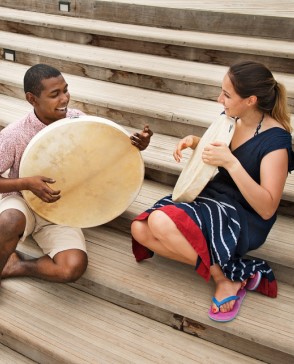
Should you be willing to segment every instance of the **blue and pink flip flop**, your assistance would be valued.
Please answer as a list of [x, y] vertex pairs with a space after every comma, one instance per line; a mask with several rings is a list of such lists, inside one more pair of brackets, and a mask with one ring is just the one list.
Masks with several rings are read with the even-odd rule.
[[246, 294], [246, 290], [243, 288], [238, 291], [236, 296], [230, 296], [220, 301], [218, 301], [214, 296], [212, 299], [213, 303], [220, 309], [220, 306], [230, 301], [235, 300], [235, 303], [232, 310], [224, 313], [222, 312], [213, 313], [211, 307], [208, 313], [209, 318], [215, 321], [220, 322], [228, 322], [233, 320], [237, 315], [240, 309], [243, 300]]

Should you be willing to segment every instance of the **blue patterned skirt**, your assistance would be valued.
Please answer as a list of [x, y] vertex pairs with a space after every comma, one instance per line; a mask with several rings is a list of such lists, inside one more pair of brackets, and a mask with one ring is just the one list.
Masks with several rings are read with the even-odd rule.
[[[149, 214], [156, 210], [160, 210], [167, 214], [176, 225], [179, 230], [195, 250], [198, 255], [195, 269], [204, 279], [209, 280], [210, 276], [210, 266], [217, 263], [222, 269], [225, 275], [233, 281], [243, 281], [247, 279], [258, 271], [262, 272], [262, 280], [258, 288], [260, 292], [271, 297], [276, 297], [277, 293], [277, 285], [273, 272], [266, 262], [261, 260], [256, 259], [252, 260], [243, 258], [239, 253], [244, 250], [240, 249], [240, 241], [242, 241], [242, 219], [236, 206], [228, 202], [228, 200], [220, 201], [208, 196], [198, 196], [192, 203], [177, 203], [171, 200], [173, 196], [169, 195], [155, 203], [154, 206], [144, 212], [134, 219], [140, 221], [148, 219]], [[138, 261], [151, 257], [154, 253], [141, 245], [133, 238], [133, 253]]]

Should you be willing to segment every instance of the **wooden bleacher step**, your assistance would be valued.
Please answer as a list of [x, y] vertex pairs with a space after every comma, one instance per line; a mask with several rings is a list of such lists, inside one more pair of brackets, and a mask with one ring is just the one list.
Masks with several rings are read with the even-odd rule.
[[[176, 163], [172, 155], [175, 146], [179, 139], [178, 137], [174, 137], [163, 134], [154, 133], [150, 145], [142, 154], [145, 163], [146, 171], [146, 177], [173, 186], [175, 183], [184, 165], [187, 161], [191, 154], [190, 150], [183, 151], [183, 159], [180, 164]], [[4, 95], [0, 95], [0, 128], [6, 126], [10, 123], [18, 120], [28, 113], [32, 109], [29, 103], [23, 100], [17, 99]], [[291, 203], [287, 210], [291, 210], [292, 203], [294, 202], [294, 175], [289, 173], [283, 194], [283, 200]], [[126, 130], [131, 133], [138, 129], [130, 127], [124, 126]]]
[[[89, 255], [89, 265], [84, 275], [75, 283], [70, 285], [76, 288], [137, 313], [219, 345], [272, 364], [289, 364], [294, 358], [294, 350], [293, 346], [294, 330], [292, 323], [293, 311], [292, 301], [294, 297], [293, 287], [285, 283], [278, 282], [279, 294], [275, 300], [254, 292], [248, 292], [243, 302], [242, 307], [237, 318], [230, 323], [220, 324], [209, 319], [207, 314], [214, 288], [212, 282], [207, 283], [195, 273], [193, 267], [175, 262], [156, 256], [144, 262], [136, 263], [131, 251], [131, 242], [129, 234], [125, 234], [108, 227], [103, 226], [95, 229], [84, 229]], [[25, 244], [21, 244], [18, 249], [25, 257], [40, 256], [40, 250], [28, 239]]]
[[[258, 363], [258, 361], [232, 351], [175, 330], [167, 326], [102, 300], [63, 284], [55, 284], [29, 279], [11, 279], [2, 281], [1, 292], [1, 342], [16, 349], [20, 352], [39, 363], [62, 364], [60, 363], [72, 364], [103, 363], [107, 364], [126, 363], [190, 363], [217, 362], [226, 364], [239, 362], [244, 363]], [[31, 363], [25, 359], [23, 363]]]
[[[228, 6], [227, 0], [223, 0], [216, 2], [204, 2], [200, 0], [187, 1], [177, 0], [134, 0], [130, 1], [126, 0], [104, 0], [100, 1], [96, 0], [87, 0], [87, 6], [83, 6], [83, 2], [79, 1], [74, 2], [74, 6], [71, 6], [70, 12], [59, 11], [59, 0], [44, 1], [32, 0], [0, 0], [0, 6], [11, 8], [27, 10], [39, 12], [88, 18], [109, 20], [119, 22], [139, 24], [178, 29], [192, 29], [206, 32], [208, 27], [213, 28], [213, 32], [240, 34], [246, 35], [292, 39], [293, 31], [293, 17], [290, 11], [292, 4], [292, 0], [287, 0], [283, 1], [283, 6], [277, 5], [276, 1], [267, 1], [267, 7], [253, 1], [247, 2], [245, 7], [243, 1], [236, 1]], [[278, 22], [279, 27], [276, 26]]]
[[[195, 134], [202, 135], [215, 117], [223, 111], [223, 107], [216, 102], [178, 95], [168, 94], [160, 92], [106, 82], [63, 73], [64, 76], [69, 85], [69, 89], [71, 96], [72, 104], [89, 114], [103, 116], [122, 124], [128, 126], [140, 127], [148, 122], [154, 132], [180, 137], [190, 134]], [[5, 95], [12, 96], [24, 99], [22, 80], [28, 66], [18, 64], [6, 61], [0, 61], [0, 66], [2, 71], [0, 75], [0, 91]]]
[[[293, 243], [294, 229], [292, 221], [293, 221], [293, 216], [287, 216], [279, 214], [277, 220], [268, 236], [265, 244], [257, 250], [251, 251], [248, 254], [249, 257], [263, 259], [267, 260], [274, 270], [278, 280], [282, 281], [294, 286], [294, 247]], [[137, 198], [131, 206], [122, 215], [107, 225], [129, 234], [131, 221], [139, 214], [152, 206], [156, 201], [170, 193], [172, 193], [172, 186], [165, 186], [157, 182], [145, 180], [141, 190]]]
[[[293, 29], [293, 16], [286, 10], [291, 9], [292, 4], [291, 0], [287, 0], [283, 2], [284, 8], [279, 7], [279, 12], [277, 17], [277, 9], [275, 1], [268, 1], [266, 7], [257, 5], [255, 1], [250, 1], [245, 9], [243, 1], [236, 1], [234, 6], [229, 6], [226, 0], [215, 2], [204, 2], [200, 0], [188, 1], [184, 2], [180, 0], [169, 1], [147, 0], [118, 0], [114, 1], [110, 0], [104, 0], [100, 1], [95, 1], [95, 5], [91, 12], [84, 9], [77, 9], [80, 14], [84, 12], [86, 17], [130, 23], [180, 29], [192, 29], [204, 31], [210, 30], [216, 33], [220, 33], [247, 34], [253, 36], [260, 36], [292, 39]], [[282, 29], [277, 30], [274, 34], [271, 30], [275, 28], [277, 20], [282, 16], [283, 22]], [[213, 23], [213, 30], [209, 27]]]
[[[53, 364], [114, 363], [249, 363], [288, 364], [294, 362], [293, 292], [294, 278], [293, 229], [294, 203], [294, 177], [289, 175], [283, 195], [283, 210], [263, 247], [248, 254], [253, 258], [266, 259], [275, 271], [280, 291], [276, 300], [248, 291], [237, 319], [223, 325], [212, 321], [206, 316], [215, 285], [203, 281], [191, 267], [156, 256], [139, 264], [135, 261], [131, 250], [130, 223], [133, 218], [171, 190], [183, 166], [174, 163], [171, 153], [177, 139], [188, 134], [202, 134], [222, 107], [213, 101], [222, 78], [221, 72], [233, 61], [250, 58], [263, 61], [279, 74], [289, 93], [289, 102], [294, 113], [293, 40], [294, 21], [290, 11], [293, 0], [285, 0], [282, 5], [270, 0], [265, 8], [261, 2], [236, 0], [228, 6], [227, 0], [211, 3], [198, 0], [88, 0], [85, 7], [83, 1], [72, 0], [70, 13], [58, 11], [60, 0], [0, 0], [0, 50], [16, 48], [16, 63], [0, 61], [0, 129], [25, 115], [31, 106], [24, 100], [22, 81], [27, 65], [43, 62], [49, 63], [61, 69], [68, 83], [72, 98], [71, 107], [76, 107], [88, 114], [103, 116], [121, 124], [130, 132], [140, 129], [147, 121], [155, 133], [150, 146], [142, 153], [146, 167], [146, 178], [136, 200], [121, 216], [104, 226], [84, 230], [89, 254], [89, 266], [81, 279], [71, 285], [55, 284], [26, 278], [2, 280], [0, 290], [0, 364], [3, 359], [2, 350], [9, 347], [36, 362]], [[43, 255], [31, 238], [24, 243], [18, 246], [18, 251], [27, 258]], [[30, 11], [12, 10], [13, 7]], [[156, 55], [174, 58], [170, 60]]]
[[161, 91], [212, 100], [216, 100], [219, 93], [221, 83], [226, 71], [227, 67], [215, 65], [198, 64], [188, 61], [131, 52], [71, 43], [0, 31], [0, 48], [14, 50], [16, 63], [31, 65], [38, 63], [48, 63], [62, 71], [80, 76], [84, 76], [105, 81]]
[[[282, 281], [294, 285], [293, 270], [294, 266], [292, 237], [294, 232], [292, 226], [292, 216], [287, 216], [279, 215], [278, 220], [270, 234], [265, 245], [256, 251], [250, 252], [249, 256], [261, 258], [268, 260], [276, 272], [277, 278]], [[175, 181], [181, 170], [182, 166], [174, 162], [172, 156], [172, 151], [178, 139], [168, 136], [155, 134], [152, 139], [151, 144], [142, 154], [146, 168], [146, 173], [154, 177], [158, 177], [157, 171], [160, 170], [162, 174], [157, 181], [162, 182], [162, 179], [170, 180], [169, 177], [161, 177], [172, 173]], [[155, 181], [145, 180], [139, 195], [132, 205], [118, 218], [107, 225], [129, 232], [130, 224], [131, 220], [137, 215], [154, 204], [158, 200], [162, 197], [172, 192], [172, 186], [163, 185]], [[1, 95], [0, 98], [0, 125], [5, 126], [11, 122], [19, 119], [31, 109], [30, 105], [24, 101]], [[288, 204], [287, 213], [293, 212], [294, 192], [293, 186], [294, 182], [294, 175], [289, 173], [283, 195], [283, 201]], [[136, 129], [125, 127], [130, 133]], [[184, 164], [190, 153], [185, 153]]]
[[4, 345], [0, 343], [0, 349], [1, 363], [4, 364], [32, 364], [36, 363], [36, 362], [24, 356]]
[[59, 40], [102, 47], [118, 49], [143, 53], [155, 54], [169, 57], [217, 64], [227, 65], [237, 61], [249, 59], [265, 63], [274, 71], [287, 72], [292, 73], [294, 54], [290, 41], [262, 38], [223, 34], [217, 34], [185, 30], [168, 29], [90, 19], [84, 19], [68, 16], [39, 13], [0, 7], [0, 29], [20, 34], [28, 34], [44, 38]]
[[[279, 281], [284, 282], [290, 285], [294, 286], [294, 247], [292, 242], [292, 238], [294, 234], [294, 230], [292, 222], [293, 217], [291, 216], [278, 215], [277, 220], [267, 239], [265, 244], [257, 250], [251, 251], [248, 254], [249, 257], [263, 259], [267, 260], [274, 270], [276, 276]], [[139, 214], [149, 208], [159, 199], [172, 192], [172, 186], [165, 186], [157, 182], [145, 180], [138, 196], [136, 199], [123, 214], [114, 220], [109, 222], [107, 226], [124, 233], [129, 234], [131, 221]], [[28, 251], [28, 256], [34, 256], [33, 252]]]
[[[0, 31], [0, 48], [9, 49], [15, 51], [15, 62], [32, 66], [37, 63], [48, 63], [64, 72], [94, 79], [170, 93], [194, 97], [202, 99], [216, 101], [221, 89], [221, 84], [228, 67], [219, 65], [175, 59], [171, 58], [112, 49], [72, 43], [7, 32]], [[276, 79], [283, 83], [287, 88], [290, 108], [294, 111], [294, 76], [286, 73], [275, 73]]]
[[[69, 90], [71, 95], [72, 105], [82, 110], [88, 114], [103, 116], [122, 124], [136, 127], [140, 127], [148, 122], [155, 132], [160, 132], [178, 136], [182, 133], [184, 136], [196, 131], [203, 133], [216, 115], [220, 114], [222, 110], [222, 106], [216, 102], [178, 95], [169, 94], [101, 81], [64, 73], [63, 74], [69, 86]], [[24, 99], [23, 87], [22, 83], [24, 74], [29, 67], [22, 65], [6, 61], [0, 61], [1, 74], [0, 75], [0, 93]]]

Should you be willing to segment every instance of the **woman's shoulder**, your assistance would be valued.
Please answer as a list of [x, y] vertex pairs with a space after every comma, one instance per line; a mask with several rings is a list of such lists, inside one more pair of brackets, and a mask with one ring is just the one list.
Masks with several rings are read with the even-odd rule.
[[263, 127], [264, 131], [269, 129], [278, 128], [282, 130], [286, 131], [285, 127], [279, 122], [275, 119], [269, 115], [268, 114], [263, 123]]
[[262, 139], [260, 144], [261, 144], [264, 154], [281, 149], [286, 149], [288, 152], [289, 163], [288, 170], [289, 172], [294, 170], [294, 153], [292, 149], [292, 137], [291, 133], [286, 130], [282, 125], [273, 119], [275, 121], [266, 129], [265, 129], [263, 133], [259, 133]]
[[275, 145], [279, 145], [283, 147], [288, 148], [292, 145], [292, 135], [285, 128], [278, 126], [274, 126], [264, 130], [263, 132], [259, 133], [259, 143], [261, 140], [263, 144], [264, 142], [264, 146], [265, 148], [268, 144], [273, 146], [274, 147]]

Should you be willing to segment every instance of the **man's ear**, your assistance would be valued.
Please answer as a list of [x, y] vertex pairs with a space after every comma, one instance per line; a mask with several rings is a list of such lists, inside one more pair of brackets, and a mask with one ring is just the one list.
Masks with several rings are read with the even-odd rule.
[[28, 92], [24, 95], [26, 96], [26, 100], [33, 106], [35, 105], [36, 101], [36, 96], [30, 92]]
[[257, 101], [257, 97], [255, 95], [251, 95], [253, 96], [248, 97], [248, 104], [249, 106], [253, 106], [256, 105]]

